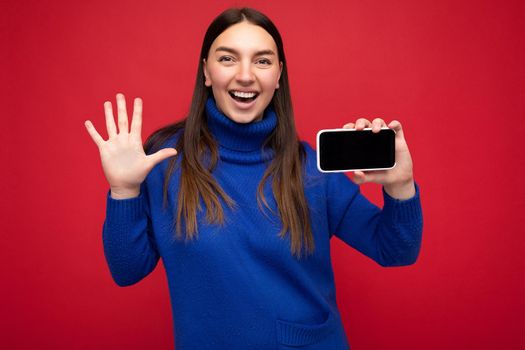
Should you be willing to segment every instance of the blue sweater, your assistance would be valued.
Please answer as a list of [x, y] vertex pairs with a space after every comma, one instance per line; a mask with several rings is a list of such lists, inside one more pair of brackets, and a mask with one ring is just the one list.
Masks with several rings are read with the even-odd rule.
[[[233, 210], [224, 205], [225, 221], [223, 226], [207, 224], [202, 211], [198, 216], [198, 238], [191, 241], [179, 240], [174, 237], [173, 214], [177, 204], [180, 169], [170, 179], [168, 207], [163, 210], [163, 184], [167, 161], [160, 163], [152, 170], [143, 183], [139, 197], [120, 200], [112, 199], [108, 192], [106, 219], [102, 230], [105, 255], [113, 278], [119, 286], [132, 285], [147, 276], [162, 258], [166, 271], [172, 307], [176, 350], [217, 350], [248, 349], [252, 350], [293, 349], [323, 350], [328, 349], [348, 349], [348, 344], [337, 306], [334, 279], [330, 256], [330, 239], [335, 236], [383, 266], [407, 265], [415, 262], [420, 248], [422, 229], [422, 216], [418, 188], [413, 198], [402, 201], [391, 198], [383, 190], [384, 206], [382, 211], [361, 195], [357, 186], [341, 173], [322, 174], [317, 171], [315, 152], [306, 144], [307, 157], [304, 185], [315, 243], [314, 254], [300, 260], [291, 255], [289, 235], [284, 239], [279, 238], [280, 219], [269, 212], [262, 213], [256, 201], [257, 187], [272, 156], [272, 152], [261, 152], [261, 146], [277, 123], [276, 115], [270, 108], [266, 111], [263, 120], [249, 124], [238, 124], [223, 116], [211, 98], [206, 105], [209, 128], [219, 145], [220, 160], [212, 175], [236, 204]], [[278, 210], [268, 181], [263, 191], [272, 209]], [[170, 140], [165, 147], [174, 146], [176, 140]]]

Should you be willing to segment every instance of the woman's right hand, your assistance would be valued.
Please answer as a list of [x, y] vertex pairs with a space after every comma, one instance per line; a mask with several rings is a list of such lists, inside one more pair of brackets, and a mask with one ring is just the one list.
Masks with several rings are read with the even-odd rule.
[[140, 185], [154, 166], [169, 157], [176, 155], [177, 151], [173, 148], [166, 148], [150, 155], [146, 155], [143, 148], [141, 136], [142, 116], [142, 102], [141, 98], [135, 98], [132, 117], [131, 128], [128, 128], [128, 119], [124, 94], [116, 94], [118, 117], [118, 132], [115, 124], [111, 101], [105, 101], [104, 106], [108, 140], [104, 140], [96, 130], [91, 121], [87, 120], [85, 125], [89, 134], [99, 149], [103, 170], [106, 178], [110, 185], [112, 198], [121, 199], [136, 197], [140, 192]]

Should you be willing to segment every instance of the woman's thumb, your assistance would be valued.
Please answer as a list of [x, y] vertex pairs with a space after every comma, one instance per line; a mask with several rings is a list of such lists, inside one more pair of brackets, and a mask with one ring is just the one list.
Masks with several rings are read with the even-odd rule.
[[164, 148], [149, 156], [152, 160], [154, 164], [158, 164], [159, 163], [167, 158], [174, 156], [177, 154], [177, 150], [174, 148]]
[[354, 174], [353, 181], [358, 185], [360, 185], [366, 182], [367, 182], [366, 174], [364, 172], [360, 171], [355, 171]]

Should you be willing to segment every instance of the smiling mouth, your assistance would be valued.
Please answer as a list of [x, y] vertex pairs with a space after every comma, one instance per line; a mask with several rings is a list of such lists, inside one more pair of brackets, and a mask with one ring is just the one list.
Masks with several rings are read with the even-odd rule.
[[258, 97], [259, 93], [255, 92], [249, 92], [233, 91], [229, 91], [230, 96], [235, 100], [242, 103], [249, 103], [253, 101]]

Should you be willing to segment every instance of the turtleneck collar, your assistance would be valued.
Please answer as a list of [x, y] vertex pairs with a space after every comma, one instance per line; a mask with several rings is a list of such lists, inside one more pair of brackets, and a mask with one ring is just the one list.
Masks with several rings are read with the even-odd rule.
[[232, 151], [245, 152], [262, 151], [262, 145], [274, 129], [277, 124], [277, 117], [274, 111], [271, 107], [266, 108], [262, 120], [245, 124], [234, 122], [226, 116], [217, 108], [215, 100], [210, 96], [206, 103], [206, 110], [208, 118], [207, 124], [210, 131], [220, 146]]

